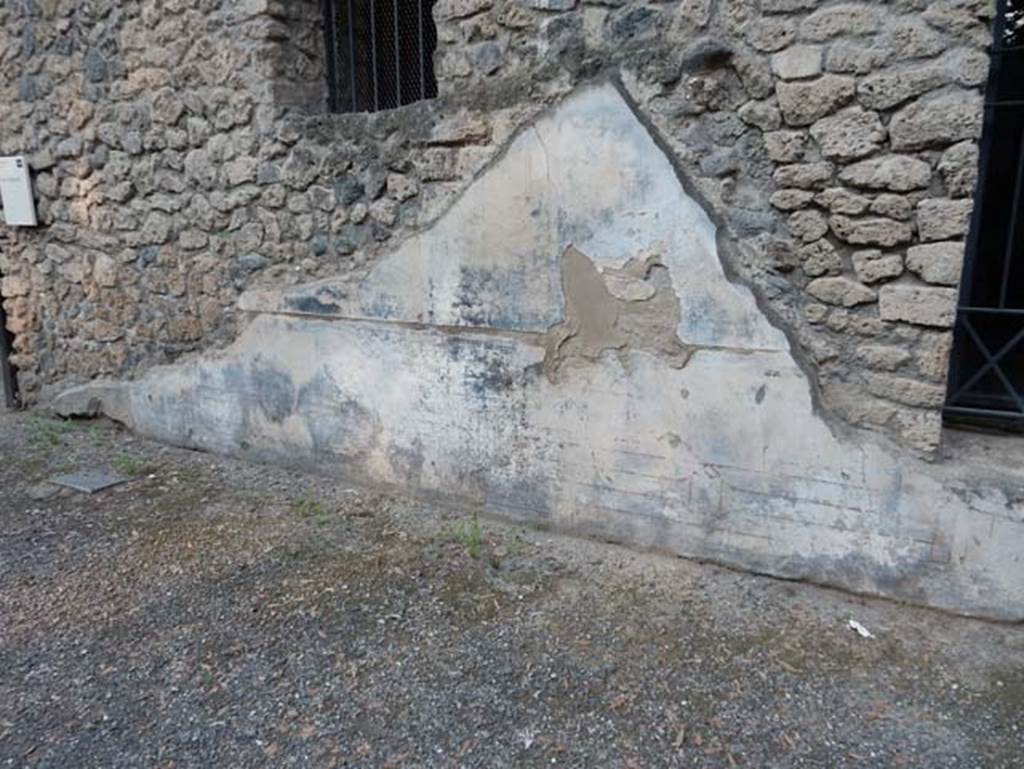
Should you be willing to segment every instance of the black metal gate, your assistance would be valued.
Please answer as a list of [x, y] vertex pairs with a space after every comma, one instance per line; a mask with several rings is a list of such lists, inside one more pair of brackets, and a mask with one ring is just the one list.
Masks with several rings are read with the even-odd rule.
[[1024, 31], [1024, 0], [999, 0], [986, 103], [975, 208], [965, 258], [950, 368], [949, 387], [945, 413], [948, 419], [1024, 429]]
[[329, 101], [332, 112], [360, 112], [390, 109], [438, 95], [433, 65], [433, 57], [437, 39], [436, 27], [432, 15], [434, 0], [322, 0], [327, 58]]

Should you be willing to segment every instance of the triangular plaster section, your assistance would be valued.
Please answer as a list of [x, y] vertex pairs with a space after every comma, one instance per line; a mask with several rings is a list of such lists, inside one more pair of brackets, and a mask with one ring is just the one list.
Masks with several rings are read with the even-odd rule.
[[246, 296], [245, 307], [257, 315], [229, 349], [153, 370], [134, 383], [96, 383], [66, 392], [56, 403], [62, 413], [105, 412], [145, 434], [173, 443], [268, 461], [315, 466], [356, 480], [391, 486], [484, 509], [489, 513], [756, 570], [990, 616], [1024, 617], [1023, 515], [997, 487], [975, 495], [966, 482], [862, 438], [837, 438], [814, 409], [808, 379], [791, 354], [785, 336], [760, 312], [749, 289], [729, 282], [718, 259], [713, 222], [683, 187], [672, 164], [613, 86], [584, 88], [524, 131], [433, 227], [401, 243], [358, 287], [336, 282]]
[[479, 177], [431, 229], [406, 240], [356, 287], [339, 280], [329, 280], [292, 290], [251, 292], [242, 298], [242, 308], [257, 312], [279, 312], [544, 333], [564, 318], [559, 259], [570, 245], [588, 255], [599, 269], [619, 266], [629, 258], [655, 255], [668, 270], [683, 307], [677, 334], [684, 343], [695, 346], [788, 350], [786, 337], [763, 318], [748, 288], [728, 282], [716, 253], [715, 226], [705, 211], [683, 189], [672, 165], [613, 85], [604, 84], [583, 88], [518, 135], [497, 162]]

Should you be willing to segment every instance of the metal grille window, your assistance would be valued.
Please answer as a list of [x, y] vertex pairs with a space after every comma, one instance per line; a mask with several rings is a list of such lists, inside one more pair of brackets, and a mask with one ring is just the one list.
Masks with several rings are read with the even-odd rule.
[[438, 95], [433, 67], [433, 58], [437, 37], [432, 11], [434, 0], [322, 0], [327, 50], [329, 103], [333, 112], [362, 112], [390, 109]]
[[1024, 428], [1024, 33], [1024, 0], [999, 0], [988, 88], [976, 203], [966, 255], [955, 330], [946, 415], [958, 420]]

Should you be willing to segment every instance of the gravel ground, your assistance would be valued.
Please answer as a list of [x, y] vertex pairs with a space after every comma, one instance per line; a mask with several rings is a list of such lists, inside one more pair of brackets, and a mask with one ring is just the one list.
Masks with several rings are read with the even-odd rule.
[[[61, 422], [25, 413], [0, 417], [0, 766], [33, 767], [676, 767], [1024, 767], [1024, 627], [986, 623], [673, 559], [461, 517], [410, 500], [348, 488], [335, 480], [158, 446], [103, 422]], [[95, 495], [60, 490], [41, 482], [54, 472], [90, 468], [117, 469], [132, 480]], [[846, 625], [854, 617], [876, 637], [864, 640]]]

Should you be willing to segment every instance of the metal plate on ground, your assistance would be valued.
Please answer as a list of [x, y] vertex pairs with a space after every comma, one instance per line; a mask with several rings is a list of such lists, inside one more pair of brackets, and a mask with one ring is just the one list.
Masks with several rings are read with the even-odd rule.
[[125, 482], [127, 478], [115, 474], [96, 471], [86, 471], [53, 476], [48, 479], [50, 483], [67, 487], [90, 494]]

